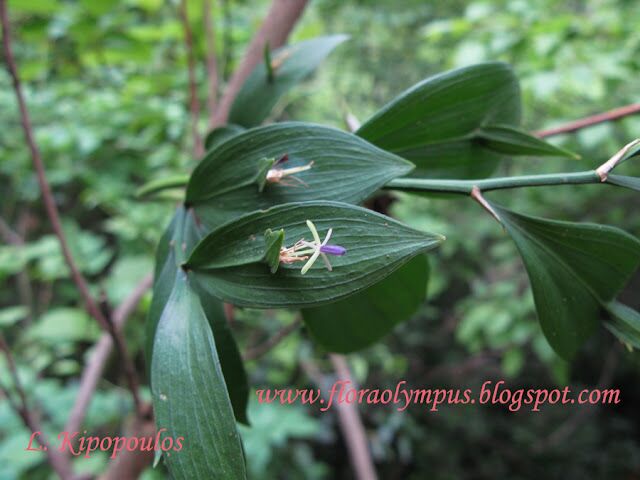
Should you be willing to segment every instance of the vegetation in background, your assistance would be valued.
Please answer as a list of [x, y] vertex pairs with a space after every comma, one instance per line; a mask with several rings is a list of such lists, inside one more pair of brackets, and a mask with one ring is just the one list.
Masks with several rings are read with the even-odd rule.
[[[360, 385], [392, 389], [400, 378], [415, 386], [427, 385], [477, 388], [485, 379], [506, 377], [514, 387], [592, 387], [604, 382], [622, 389], [623, 404], [579, 413], [578, 409], [549, 407], [537, 415], [492, 407], [446, 407], [434, 413], [415, 405], [402, 414], [376, 405], [360, 407], [380, 478], [558, 478], [614, 478], [639, 475], [640, 449], [636, 404], [640, 399], [637, 352], [627, 352], [605, 331], [592, 337], [571, 364], [552, 352], [538, 325], [527, 276], [512, 240], [470, 201], [394, 193], [389, 213], [411, 226], [448, 237], [436, 255], [430, 255], [429, 302], [379, 343], [349, 356], [352, 372]], [[73, 252], [94, 293], [106, 305], [118, 305], [153, 267], [155, 247], [176, 206], [172, 203], [141, 202], [132, 194], [149, 179], [181, 174], [195, 168], [189, 122], [187, 71], [182, 28], [173, 3], [157, 0], [15, 1], [8, 2], [14, 23], [16, 52], [39, 144]], [[311, 4], [291, 39], [295, 42], [342, 32], [352, 38], [334, 51], [313, 79], [279, 99], [270, 120], [299, 120], [343, 127], [347, 111], [364, 121], [397, 94], [434, 73], [487, 60], [511, 62], [522, 84], [524, 125], [531, 132], [640, 100], [635, 78], [640, 70], [640, 11], [634, 1], [586, 1], [387, 2], [317, 0]], [[51, 235], [23, 138], [9, 76], [0, 71], [0, 182], [3, 188], [0, 277], [6, 286], [0, 294], [0, 328], [11, 343], [28, 396], [42, 409], [46, 429], [52, 436], [63, 428], [77, 392], [78, 377], [100, 332], [81, 307], [55, 238]], [[351, 478], [352, 472], [334, 412], [249, 404], [251, 427], [241, 428], [251, 478]], [[615, 224], [640, 236], [637, 192], [585, 185], [494, 192], [487, 197], [516, 211], [542, 217]], [[605, 159], [640, 132], [640, 115], [553, 138], [554, 144], [581, 153], [583, 160], [522, 158], [501, 164], [496, 176], [588, 170], [594, 159]], [[309, 330], [297, 331], [260, 359], [246, 362], [250, 386], [314, 386], [302, 365], [313, 360], [325, 371], [332, 370]], [[228, 78], [267, 8], [267, 2], [215, 2], [216, 42], [222, 72]], [[0, 478], [47, 478], [49, 471], [42, 455], [23, 451], [30, 435], [5, 402], [0, 404]], [[93, 400], [83, 427], [101, 435], [118, 433], [133, 404], [119, 384], [119, 365], [113, 359]], [[288, 311], [239, 309], [232, 328], [242, 351], [248, 351], [294, 320]], [[147, 295], [124, 331], [140, 372], [144, 372], [144, 320], [152, 300]], [[205, 39], [199, 7], [189, 9], [197, 61], [196, 78], [200, 97], [206, 93]], [[104, 472], [107, 455], [74, 459], [80, 471]], [[636, 309], [640, 308], [637, 277], [620, 297]], [[166, 477], [163, 464], [144, 473], [146, 479]], [[639, 176], [639, 162], [628, 162], [624, 174]], [[1, 366], [0, 380], [8, 384], [7, 369]]]

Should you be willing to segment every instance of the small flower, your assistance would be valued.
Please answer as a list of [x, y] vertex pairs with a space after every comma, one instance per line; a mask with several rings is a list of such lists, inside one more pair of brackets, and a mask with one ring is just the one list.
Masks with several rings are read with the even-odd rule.
[[303, 276], [313, 265], [318, 258], [321, 257], [327, 269], [332, 272], [332, 267], [327, 255], [341, 256], [345, 254], [346, 250], [343, 246], [328, 244], [332, 234], [332, 228], [329, 229], [325, 238], [321, 241], [315, 225], [308, 219], [306, 223], [313, 237], [313, 241], [309, 242], [303, 239], [299, 240], [292, 247], [282, 247], [279, 258], [281, 263], [290, 264], [299, 261], [307, 261], [300, 271]]
[[[279, 168], [278, 166], [288, 161], [288, 155], [284, 155], [277, 161], [275, 163], [271, 169], [269, 169], [266, 175], [266, 183], [279, 183], [286, 186], [295, 186], [299, 184], [307, 186], [305, 182], [294, 175], [311, 169], [314, 163], [312, 160], [306, 165], [288, 168]], [[288, 179], [285, 177], [291, 177]]]

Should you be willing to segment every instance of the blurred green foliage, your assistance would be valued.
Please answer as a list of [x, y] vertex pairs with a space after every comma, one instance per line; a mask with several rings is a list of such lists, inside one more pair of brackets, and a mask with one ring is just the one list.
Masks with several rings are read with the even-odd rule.
[[[396, 197], [390, 212], [412, 226], [445, 234], [448, 239], [431, 265], [430, 303], [380, 343], [349, 358], [357, 382], [368, 387], [393, 387], [402, 378], [412, 386], [477, 387], [487, 378], [507, 378], [514, 386], [539, 387], [568, 384], [575, 388], [594, 387], [607, 373], [622, 391], [623, 403], [577, 417], [575, 408], [549, 408], [538, 414], [509, 412], [495, 407], [449, 407], [433, 413], [415, 406], [403, 413], [373, 405], [361, 409], [381, 478], [636, 478], [640, 473], [638, 355], [618, 350], [614, 374], [603, 368], [604, 353], [616, 346], [611, 336], [602, 331], [570, 366], [558, 358], [546, 344], [536, 320], [527, 278], [511, 240], [469, 199], [423, 198], [403, 194]], [[174, 206], [133, 199], [135, 189], [151, 178], [183, 173], [195, 166], [190, 145], [186, 59], [175, 3], [161, 0], [10, 0], [15, 47], [38, 140], [75, 257], [95, 293], [112, 306], [121, 301], [152, 267], [155, 246]], [[329, 58], [314, 79], [280, 100], [272, 120], [296, 119], [344, 127], [343, 115], [349, 111], [362, 121], [398, 93], [427, 76], [449, 68], [487, 60], [512, 62], [523, 84], [525, 128], [536, 130], [640, 100], [636, 78], [640, 72], [640, 8], [635, 0], [536, 1], [513, 0], [426, 2], [419, 0], [315, 0], [291, 38], [296, 41], [324, 34], [346, 33], [352, 37]], [[78, 376], [98, 332], [84, 313], [47, 222], [21, 130], [9, 78], [2, 69], [0, 77], [0, 181], [3, 197], [0, 212], [4, 244], [0, 248], [0, 328], [11, 342], [31, 401], [42, 409], [48, 432], [60, 431], [76, 395]], [[252, 404], [249, 415], [255, 427], [242, 430], [250, 469], [255, 478], [352, 478], [348, 457], [333, 412]], [[640, 236], [640, 212], [637, 195], [605, 186], [569, 186], [494, 193], [490, 197], [520, 212], [553, 218], [614, 224]], [[640, 115], [552, 139], [558, 144], [582, 155], [583, 160], [535, 159], [503, 164], [499, 175], [591, 169], [640, 133]], [[312, 387], [299, 364], [321, 355], [304, 332], [290, 337], [263, 358], [248, 363], [251, 386]], [[268, 6], [268, 2], [214, 1], [219, 65], [227, 78]], [[23, 451], [29, 435], [4, 401], [0, 405], [0, 478], [49, 478], [41, 455]], [[109, 364], [84, 426], [98, 434], [117, 433], [131, 405], [118, 382], [118, 366]], [[290, 312], [238, 310], [234, 330], [242, 347], [255, 346], [292, 320]], [[189, 14], [196, 42], [198, 94], [206, 95], [201, 3], [195, 0]], [[142, 373], [142, 322], [149, 302], [147, 297], [128, 324], [126, 336]], [[77, 459], [85, 471], [102, 472], [108, 458]], [[640, 308], [637, 278], [624, 296], [627, 303]], [[161, 466], [144, 474], [146, 479], [165, 478]], [[565, 424], [570, 429], [554, 444], [555, 432]], [[631, 161], [620, 173], [640, 174]], [[4, 363], [0, 377], [7, 383]]]

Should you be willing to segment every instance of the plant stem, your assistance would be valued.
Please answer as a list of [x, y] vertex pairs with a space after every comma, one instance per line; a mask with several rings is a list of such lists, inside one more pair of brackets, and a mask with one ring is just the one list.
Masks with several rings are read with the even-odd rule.
[[136, 197], [140, 198], [149, 196], [168, 189], [184, 187], [188, 184], [189, 179], [189, 175], [174, 175], [176, 176], [167, 177], [151, 181], [139, 188], [136, 192]]
[[471, 195], [475, 186], [482, 192], [495, 190], [525, 187], [546, 186], [576, 184], [594, 184], [602, 182], [595, 170], [583, 172], [518, 176], [471, 180], [429, 179], [406, 178], [394, 179], [384, 187], [388, 189], [418, 192], [432, 192]]

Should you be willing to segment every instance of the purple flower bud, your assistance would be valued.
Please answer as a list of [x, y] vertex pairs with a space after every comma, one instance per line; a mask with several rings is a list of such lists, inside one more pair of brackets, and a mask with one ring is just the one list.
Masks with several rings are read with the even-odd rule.
[[344, 247], [336, 245], [325, 245], [320, 247], [320, 252], [323, 253], [337, 256], [341, 256], [345, 254], [346, 253], [346, 249]]

